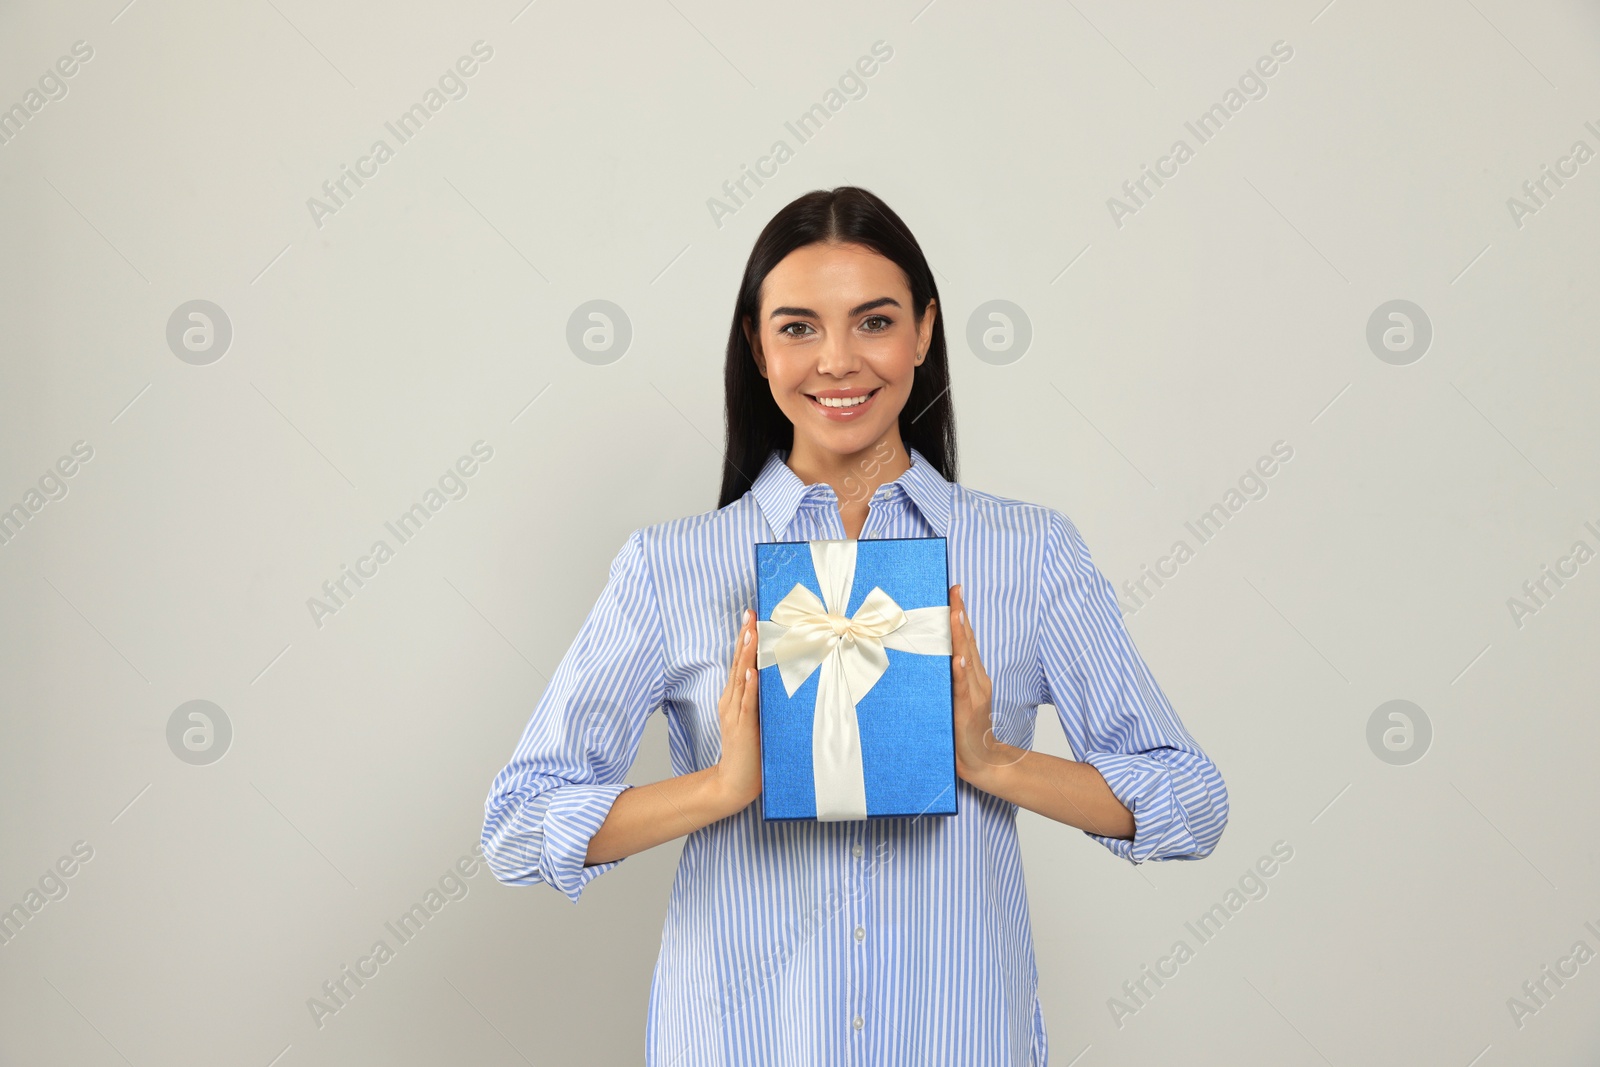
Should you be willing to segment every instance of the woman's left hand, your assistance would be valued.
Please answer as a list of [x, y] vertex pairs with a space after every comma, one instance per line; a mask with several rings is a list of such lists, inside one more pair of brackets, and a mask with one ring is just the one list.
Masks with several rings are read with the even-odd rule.
[[1001, 742], [994, 736], [992, 718], [992, 683], [981, 662], [975, 636], [959, 584], [950, 589], [952, 649], [951, 659], [956, 769], [959, 778], [980, 786], [984, 774], [1018, 761], [1026, 751]]

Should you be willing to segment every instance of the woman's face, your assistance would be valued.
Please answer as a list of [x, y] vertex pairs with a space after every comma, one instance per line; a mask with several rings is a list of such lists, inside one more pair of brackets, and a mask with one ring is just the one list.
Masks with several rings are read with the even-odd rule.
[[931, 340], [935, 302], [930, 299], [919, 326], [914, 317], [908, 283], [896, 263], [857, 243], [815, 243], [790, 252], [767, 276], [762, 287], [758, 322], [744, 322], [754, 356], [779, 407], [794, 425], [795, 450], [818, 450], [851, 457], [872, 447], [892, 431], [898, 436], [898, 418], [909, 396], [915, 367], [923, 361]]

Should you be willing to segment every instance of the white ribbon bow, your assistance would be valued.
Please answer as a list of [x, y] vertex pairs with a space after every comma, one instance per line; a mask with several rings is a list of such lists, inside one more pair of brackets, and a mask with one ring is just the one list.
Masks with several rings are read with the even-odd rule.
[[948, 605], [904, 610], [879, 587], [874, 587], [852, 618], [843, 614], [849, 604], [856, 563], [856, 540], [818, 540], [808, 542], [823, 600], [799, 583], [773, 608], [771, 621], [759, 621], [757, 667], [778, 666], [787, 694], [791, 697], [817, 668], [821, 668], [813, 724], [813, 763], [818, 821], [859, 820], [868, 817], [857, 706], [888, 669], [887, 647], [913, 654], [951, 655], [950, 615]]

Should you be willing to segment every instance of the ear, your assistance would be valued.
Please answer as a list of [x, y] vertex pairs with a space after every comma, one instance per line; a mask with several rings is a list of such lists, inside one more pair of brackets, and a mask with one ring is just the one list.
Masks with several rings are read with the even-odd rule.
[[919, 330], [918, 355], [914, 364], [920, 366], [925, 360], [930, 344], [937, 311], [937, 304], [934, 299], [930, 298], [922, 316]]
[[764, 379], [768, 376], [764, 353], [761, 346], [761, 339], [758, 333], [752, 331], [750, 321], [747, 315], [743, 321], [742, 326], [744, 332], [758, 370]]

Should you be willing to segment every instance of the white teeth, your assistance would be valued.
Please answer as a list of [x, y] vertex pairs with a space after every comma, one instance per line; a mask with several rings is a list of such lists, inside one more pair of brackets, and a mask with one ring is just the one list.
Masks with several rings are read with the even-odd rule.
[[815, 398], [824, 406], [839, 408], [853, 407], [866, 402], [872, 394], [871, 393], [851, 398]]

